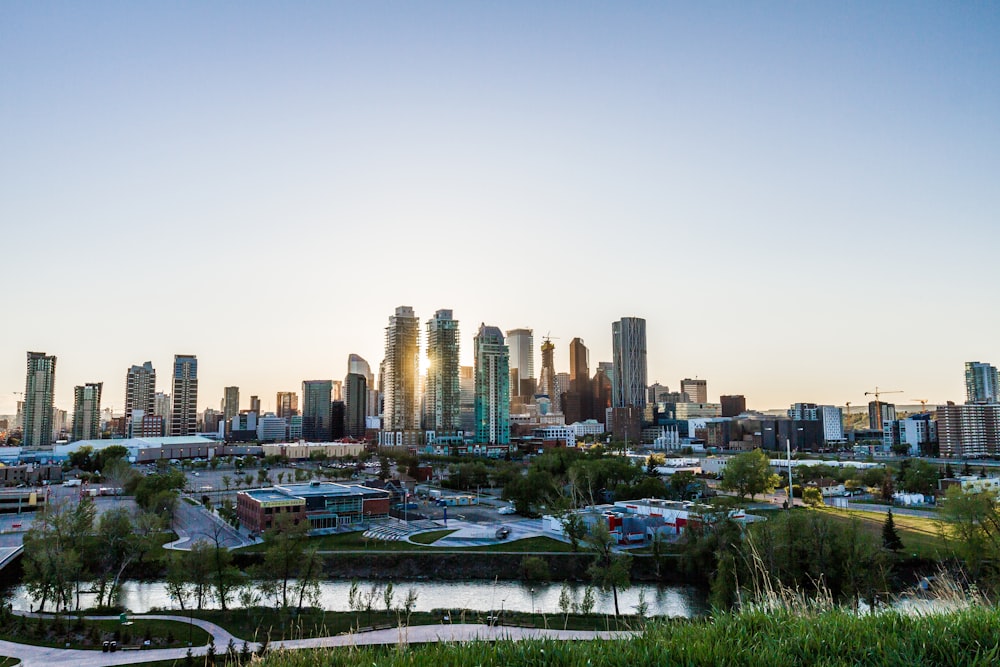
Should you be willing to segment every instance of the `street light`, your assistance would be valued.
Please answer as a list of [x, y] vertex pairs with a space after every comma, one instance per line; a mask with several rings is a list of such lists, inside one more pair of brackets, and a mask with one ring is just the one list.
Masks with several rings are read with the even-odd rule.
[[529, 590], [531, 597], [531, 605], [532, 623], [534, 623], [534, 615], [535, 611], [534, 602], [534, 597], [535, 589], [532, 587], [530, 587]]

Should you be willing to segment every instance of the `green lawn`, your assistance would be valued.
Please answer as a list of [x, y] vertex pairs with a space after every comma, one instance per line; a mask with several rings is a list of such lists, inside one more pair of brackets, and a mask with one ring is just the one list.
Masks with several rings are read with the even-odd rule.
[[438, 530], [424, 533], [420, 533], [410, 537], [410, 541], [420, 544], [427, 545], [432, 544], [438, 540], [451, 534], [458, 531], [454, 530]]
[[120, 646], [141, 646], [145, 638], [149, 637], [153, 648], [172, 648], [188, 646], [189, 636], [193, 646], [204, 646], [210, 637], [206, 631], [182, 622], [159, 620], [150, 620], [134, 617], [130, 626], [123, 626], [118, 620], [84, 621], [82, 628], [77, 625], [74, 618], [66, 616], [56, 623], [54, 619], [24, 618], [20, 623], [9, 621], [0, 631], [0, 639], [31, 645], [64, 648], [68, 642], [70, 648], [81, 649], [101, 650], [103, 640], [116, 639]]
[[[902, 553], [932, 560], [942, 560], [952, 553], [940, 532], [940, 520], [893, 513], [893, 520], [904, 546]], [[874, 512], [855, 510], [845, 510], [828, 507], [818, 509], [842, 520], [856, 519], [862, 522], [863, 526], [881, 540], [881, 532], [886, 516], [886, 512]]]

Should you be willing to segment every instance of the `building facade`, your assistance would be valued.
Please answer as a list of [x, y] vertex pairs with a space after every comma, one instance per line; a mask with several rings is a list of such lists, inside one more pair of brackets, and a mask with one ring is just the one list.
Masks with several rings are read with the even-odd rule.
[[175, 437], [192, 435], [197, 432], [198, 367], [196, 355], [175, 355], [174, 360], [172, 378], [172, 411], [170, 421], [170, 434]]
[[24, 397], [23, 430], [22, 444], [26, 447], [34, 447], [50, 445], [54, 441], [53, 422], [53, 407], [56, 357], [42, 352], [27, 352], [27, 363], [26, 385]]
[[228, 425], [232, 418], [240, 413], [240, 408], [239, 387], [236, 386], [224, 387], [224, 396], [222, 404], [222, 408], [223, 418]]
[[132, 425], [133, 411], [142, 410], [144, 416], [153, 416], [156, 412], [156, 405], [155, 401], [156, 391], [156, 373], [151, 362], [147, 361], [141, 365], [133, 365], [128, 369], [126, 379], [125, 412], [127, 423], [127, 434], [130, 438], [134, 429]]
[[512, 401], [516, 403], [531, 403], [536, 392], [533, 347], [533, 329], [520, 328], [506, 331], [506, 340], [510, 353], [510, 390]]
[[612, 324], [613, 369], [612, 394], [612, 407], [635, 407], [641, 409], [645, 407], [647, 395], [647, 363], [646, 322], [643, 318], [633, 317], [624, 317]]
[[987, 363], [977, 362], [966, 362], [965, 367], [965, 378], [968, 403], [979, 403], [984, 404], [1000, 402], [1000, 381], [998, 381], [998, 371], [996, 367]]
[[427, 354], [429, 365], [427, 372], [425, 402], [428, 419], [423, 428], [442, 433], [454, 432], [460, 429], [459, 326], [451, 310], [438, 310], [432, 319], [427, 321]]
[[696, 379], [684, 378], [680, 384], [680, 391], [688, 395], [688, 402], [695, 403], [707, 403], [707, 381], [702, 379]]
[[723, 417], [735, 417], [746, 412], [746, 400], [744, 395], [724, 395], [720, 397], [720, 403]]
[[389, 318], [389, 325], [385, 331], [385, 358], [383, 364], [383, 429], [393, 431], [418, 429], [420, 425], [419, 376], [419, 321], [411, 307], [407, 306], [396, 307], [394, 316]]
[[313, 381], [304, 381], [302, 387], [303, 405], [302, 409], [303, 425], [303, 437], [308, 441], [314, 442], [327, 441], [331, 439], [331, 424], [332, 380], [315, 380]]
[[483, 444], [509, 444], [510, 440], [509, 352], [500, 329], [482, 324], [474, 340], [476, 441]]
[[101, 433], [100, 412], [101, 398], [103, 383], [88, 383], [82, 386], [75, 386], [74, 391], [74, 407], [73, 411], [72, 440], [98, 439]]
[[941, 457], [953, 458], [979, 458], [1000, 455], [1000, 404], [968, 404], [960, 405], [937, 406], [937, 432]]
[[299, 414], [298, 405], [298, 395], [294, 392], [276, 392], [276, 404], [275, 415], [282, 418], [286, 419]]
[[358, 439], [364, 438], [366, 430], [367, 405], [368, 393], [367, 377], [360, 373], [351, 373], [347, 375], [344, 382], [345, 392], [345, 431], [347, 436]]

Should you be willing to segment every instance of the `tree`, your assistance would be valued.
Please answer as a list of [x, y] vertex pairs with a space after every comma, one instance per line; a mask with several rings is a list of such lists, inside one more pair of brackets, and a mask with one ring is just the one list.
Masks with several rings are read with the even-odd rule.
[[891, 470], [887, 468], [884, 472], [881, 483], [880, 492], [882, 500], [887, 502], [891, 501], [895, 491], [895, 484]]
[[903, 545], [895, 525], [892, 511], [889, 508], [882, 529], [882, 537], [883, 547], [892, 552], [897, 552], [902, 549]]
[[585, 538], [588, 532], [588, 528], [581, 515], [575, 512], [567, 512], [562, 519], [563, 528], [570, 541], [572, 551], [576, 553], [579, 549], [581, 541]]
[[781, 478], [771, 470], [769, 459], [760, 449], [734, 456], [726, 466], [720, 486], [724, 490], [735, 492], [741, 501], [749, 495], [752, 501], [759, 494], [773, 492]]
[[606, 524], [598, 521], [591, 529], [586, 540], [587, 546], [594, 555], [594, 559], [587, 571], [593, 582], [603, 591], [610, 591], [613, 596], [616, 617], [620, 615], [618, 595], [618, 589], [626, 589], [630, 586], [631, 554], [614, 551], [614, 540]]
[[228, 475], [222, 475], [221, 480], [225, 490], [228, 492], [231, 486], [232, 482], [232, 478]]
[[909, 493], [917, 493], [927, 495], [933, 495], [937, 486], [938, 478], [938, 469], [931, 464], [921, 460], [914, 460], [907, 468], [901, 481], [900, 487], [905, 491]]
[[947, 490], [942, 512], [945, 518], [944, 530], [957, 555], [963, 559], [972, 578], [982, 579], [983, 584], [1000, 588], [1000, 573], [997, 569], [1000, 562], [1000, 507], [995, 495], [989, 492], [977, 492], [953, 486]]
[[823, 506], [823, 501], [822, 492], [817, 487], [807, 487], [803, 489], [802, 496], [804, 504], [815, 507]]
[[[264, 549], [264, 560], [255, 577], [262, 581], [262, 590], [273, 599], [276, 606], [286, 609], [290, 606], [290, 586], [294, 586], [293, 581], [303, 575], [303, 566], [312, 565], [305, 560], [308, 535], [308, 521], [296, 522], [289, 513], [278, 516], [273, 526], [263, 533]], [[318, 573], [312, 572], [312, 578], [316, 579]]]

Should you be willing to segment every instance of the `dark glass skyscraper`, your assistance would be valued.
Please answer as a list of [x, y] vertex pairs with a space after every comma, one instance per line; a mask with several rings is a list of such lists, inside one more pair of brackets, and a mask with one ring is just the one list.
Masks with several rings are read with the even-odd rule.
[[53, 442], [53, 405], [56, 356], [38, 352], [27, 352], [27, 363], [26, 386], [24, 398], [23, 446], [30, 447], [49, 445]]
[[303, 420], [303, 437], [306, 441], [315, 442], [329, 441], [331, 437], [331, 424], [332, 380], [315, 380], [313, 381], [304, 381], [302, 386], [303, 404], [302, 412]]
[[198, 365], [196, 355], [175, 355], [172, 377], [172, 410], [170, 432], [172, 436], [182, 436], [195, 434], [197, 429]]

